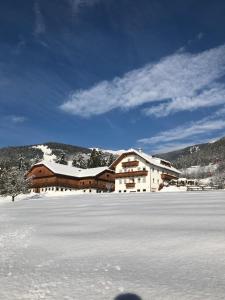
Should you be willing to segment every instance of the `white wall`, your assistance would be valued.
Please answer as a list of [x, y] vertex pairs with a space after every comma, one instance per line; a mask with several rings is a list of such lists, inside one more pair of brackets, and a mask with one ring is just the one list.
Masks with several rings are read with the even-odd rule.
[[[152, 165], [137, 155], [132, 154], [123, 158], [118, 164], [115, 169], [115, 173], [122, 173], [128, 171], [141, 171], [145, 168], [146, 171], [148, 171], [148, 175], [146, 176], [135, 177], [123, 178], [117, 178], [115, 181], [115, 192], [122, 192], [120, 193], [129, 192], [154, 192], [158, 191], [160, 184], [163, 183], [161, 176], [162, 173], [174, 174], [173, 172], [163, 168], [164, 167], [156, 166]], [[136, 167], [132, 167], [126, 168], [122, 167], [122, 163], [125, 162], [131, 161], [135, 161], [135, 160], [139, 161], [139, 165]], [[134, 179], [135, 187], [133, 188], [126, 188], [126, 183], [133, 182]]]

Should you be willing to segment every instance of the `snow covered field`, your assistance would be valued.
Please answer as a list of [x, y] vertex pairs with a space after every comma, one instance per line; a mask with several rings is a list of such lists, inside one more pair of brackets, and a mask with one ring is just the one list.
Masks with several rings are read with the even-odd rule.
[[116, 295], [123, 292], [136, 292], [143, 300], [164, 299], [176, 300], [197, 299], [225, 299], [225, 191], [221, 192], [171, 193], [91, 195], [37, 198], [5, 203], [0, 206], [0, 299], [9, 300], [25, 299], [70, 300], [113, 300]]

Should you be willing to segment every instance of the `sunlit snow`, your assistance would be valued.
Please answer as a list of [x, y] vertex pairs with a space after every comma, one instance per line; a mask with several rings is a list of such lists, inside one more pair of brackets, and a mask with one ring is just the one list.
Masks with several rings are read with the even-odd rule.
[[182, 300], [205, 299], [225, 299], [225, 191], [218, 192], [150, 193], [142, 194], [116, 194], [51, 196], [28, 196], [20, 201], [4, 203], [0, 207], [0, 299], [9, 300], [26, 299], [69, 300], [113, 300], [115, 296], [123, 292], [136, 292], [143, 300], [158, 299]]

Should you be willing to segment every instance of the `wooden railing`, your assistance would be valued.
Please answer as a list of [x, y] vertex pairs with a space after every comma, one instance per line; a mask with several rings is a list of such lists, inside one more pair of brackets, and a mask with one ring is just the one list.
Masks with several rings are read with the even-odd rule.
[[148, 171], [144, 170], [140, 171], [135, 171], [127, 172], [115, 173], [115, 178], [121, 178], [136, 177], [146, 176], [148, 175]]
[[135, 183], [126, 183], [126, 188], [134, 188], [135, 187]]
[[122, 165], [123, 168], [132, 167], [137, 167], [139, 165], [139, 161], [130, 161], [126, 162], [123, 162]]
[[177, 179], [178, 177], [174, 175], [163, 173], [162, 175], [161, 173], [161, 178], [164, 180], [168, 180]]

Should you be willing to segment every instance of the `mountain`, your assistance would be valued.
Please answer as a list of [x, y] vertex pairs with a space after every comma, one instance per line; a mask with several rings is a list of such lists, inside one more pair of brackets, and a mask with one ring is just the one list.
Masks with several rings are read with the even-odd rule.
[[166, 153], [156, 155], [167, 160], [171, 161], [176, 168], [184, 170], [184, 174], [189, 168], [189, 170], [195, 166], [199, 166], [201, 170], [207, 170], [208, 174], [210, 169], [214, 171], [218, 168], [222, 170], [225, 165], [225, 137], [224, 137], [214, 142], [201, 144], [198, 144], [178, 150]]
[[[42, 160], [49, 161], [56, 161], [60, 160], [63, 155], [64, 160], [71, 164], [74, 158], [78, 158], [82, 157], [83, 161], [87, 161], [90, 156], [92, 151], [91, 149], [78, 146], [65, 144], [61, 143], [51, 142], [42, 144], [30, 145], [14, 147], [10, 147], [0, 148], [0, 167], [7, 166], [9, 167], [14, 166], [18, 166], [20, 160], [22, 159], [24, 165], [27, 170], [32, 165], [37, 162]], [[110, 153], [103, 153], [103, 155], [106, 159], [110, 157]]]

